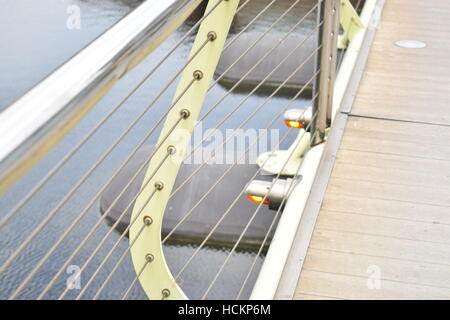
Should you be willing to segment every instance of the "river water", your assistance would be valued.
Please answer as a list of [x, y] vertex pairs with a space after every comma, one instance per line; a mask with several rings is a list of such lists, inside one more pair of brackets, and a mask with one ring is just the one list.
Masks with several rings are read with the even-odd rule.
[[[141, 1], [128, 0], [0, 0], [0, 111], [6, 107], [137, 6]], [[149, 93], [157, 92], [185, 61], [194, 37], [190, 37], [175, 53], [77, 154], [18, 214], [0, 233], [0, 263], [4, 262], [14, 250], [64, 196], [146, 106], [152, 97]], [[88, 202], [125, 158], [164, 111], [173, 99], [174, 85], [159, 100], [152, 112], [147, 113], [124, 140], [58, 213], [30, 245], [25, 252], [0, 279], [0, 298], [7, 298], [36, 263], [52, 246], [73, 218]], [[193, 17], [178, 30], [141, 64], [122, 80], [54, 150], [0, 199], [2, 217], [81, 139], [143, 76], [184, 34], [196, 22]], [[54, 253], [21, 294], [21, 298], [35, 298], [58, 270], [99, 217], [98, 205], [94, 205], [71, 235], [68, 242]], [[208, 298], [235, 298], [254, 258], [258, 261], [242, 298], [248, 297], [263, 259], [255, 256], [255, 252], [240, 251], [235, 253]], [[182, 276], [183, 288], [189, 297], [196, 298], [200, 297], [226, 257], [229, 251], [225, 248], [205, 248]], [[128, 256], [101, 295], [103, 299], [119, 299], [136, 276]], [[164, 249], [169, 266], [175, 271], [180, 268], [194, 250], [195, 246], [183, 245], [167, 245]], [[294, 2], [279, 0], [247, 32], [261, 33]], [[244, 128], [263, 128], [271, 119], [275, 109], [289, 100], [288, 95], [271, 99], [262, 113], [249, 122]], [[226, 121], [221, 129], [234, 128], [260, 103], [268, 96], [264, 92], [251, 97], [236, 114]], [[295, 8], [271, 33], [283, 35], [311, 7], [314, 0], [307, 0]], [[231, 107], [238, 104], [246, 94], [242, 92], [230, 95], [224, 102], [225, 106], [212, 113], [203, 123], [204, 128], [214, 127]], [[108, 230], [107, 224], [101, 224], [95, 234], [72, 261], [70, 265], [81, 266]], [[230, 33], [236, 33], [270, 1], [256, 0], [249, 3], [239, 15]], [[85, 298], [92, 297], [113, 267], [121, 252], [127, 247], [128, 240], [124, 238], [118, 250], [86, 292]], [[119, 233], [113, 233], [105, 246], [99, 252], [81, 276], [81, 284], [86, 282], [118, 237]], [[76, 4], [81, 10], [81, 29], [69, 30], [66, 25], [68, 17], [67, 8]], [[56, 284], [45, 297], [54, 300], [64, 290], [69, 273], [64, 272]], [[208, 94], [205, 105], [211, 106], [228, 90], [216, 85]], [[146, 299], [145, 294], [137, 284], [128, 297], [132, 299]], [[314, 19], [310, 19], [296, 32], [305, 34], [314, 24]], [[300, 98], [292, 107], [303, 108], [311, 101]], [[286, 149], [295, 137], [293, 136], [280, 145]], [[77, 297], [77, 290], [71, 290], [66, 298]], [[287, 129], [280, 125], [280, 137]], [[147, 143], [155, 143], [157, 136], [151, 138]]]

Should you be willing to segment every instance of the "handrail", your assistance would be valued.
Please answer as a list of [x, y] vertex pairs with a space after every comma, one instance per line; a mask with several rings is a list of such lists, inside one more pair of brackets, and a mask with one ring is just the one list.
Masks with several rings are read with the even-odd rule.
[[27, 93], [0, 114], [0, 194], [9, 187], [47, 153], [79, 122], [116, 82], [141, 61], [163, 41], [189, 16], [203, 0], [178, 0], [150, 1], [145, 2]]

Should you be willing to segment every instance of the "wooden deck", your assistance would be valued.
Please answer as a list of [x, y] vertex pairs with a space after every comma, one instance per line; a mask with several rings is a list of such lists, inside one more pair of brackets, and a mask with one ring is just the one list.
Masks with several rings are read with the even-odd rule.
[[[379, 27], [373, 43], [355, 102], [348, 118], [329, 182], [302, 267], [294, 298], [301, 299], [450, 299], [450, 0], [386, 0]], [[406, 49], [395, 46], [395, 41], [405, 39], [421, 40], [428, 45], [422, 49]]]

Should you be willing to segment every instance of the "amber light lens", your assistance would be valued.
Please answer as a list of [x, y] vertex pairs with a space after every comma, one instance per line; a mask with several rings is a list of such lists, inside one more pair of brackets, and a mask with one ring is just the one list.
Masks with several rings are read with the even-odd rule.
[[296, 121], [285, 121], [286, 126], [293, 128], [300, 129], [300, 128], [304, 128], [304, 124], [300, 122]]
[[247, 195], [247, 199], [252, 202], [257, 203], [258, 203], [258, 204], [263, 202], [264, 204], [268, 205], [269, 203], [269, 199], [264, 199], [264, 197], [251, 195]]

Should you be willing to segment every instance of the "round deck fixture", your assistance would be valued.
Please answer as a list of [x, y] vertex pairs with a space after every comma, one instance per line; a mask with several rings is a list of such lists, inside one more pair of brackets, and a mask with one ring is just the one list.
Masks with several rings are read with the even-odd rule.
[[427, 44], [424, 42], [416, 40], [398, 40], [400, 41], [396, 41], [395, 44], [396, 45], [403, 48], [412, 49], [419, 49], [427, 47]]

